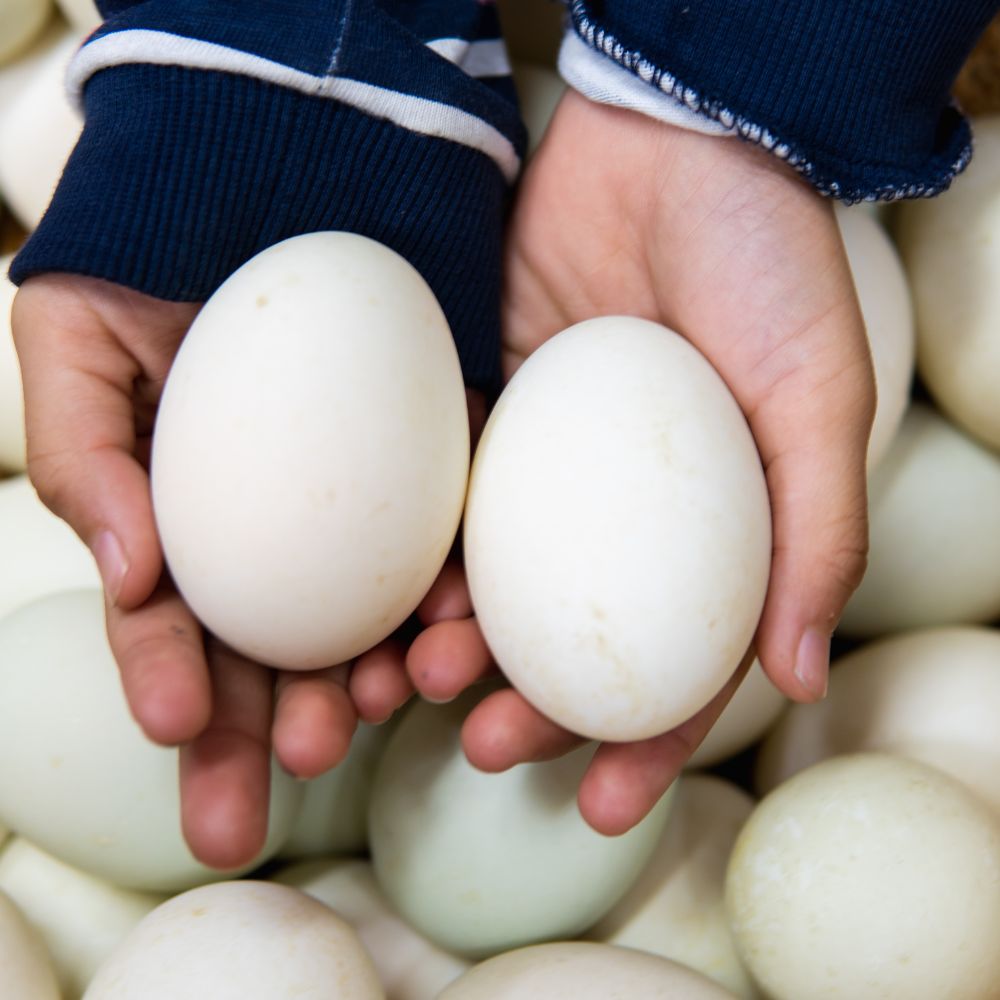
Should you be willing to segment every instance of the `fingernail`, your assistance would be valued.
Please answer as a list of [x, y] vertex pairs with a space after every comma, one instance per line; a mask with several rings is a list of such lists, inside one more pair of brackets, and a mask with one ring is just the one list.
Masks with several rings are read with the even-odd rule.
[[810, 695], [817, 700], [824, 698], [827, 692], [830, 649], [830, 636], [816, 629], [807, 629], [800, 640], [794, 670], [795, 676]]
[[103, 531], [96, 539], [93, 550], [106, 593], [112, 604], [117, 604], [129, 566], [122, 547], [115, 534], [110, 531]]

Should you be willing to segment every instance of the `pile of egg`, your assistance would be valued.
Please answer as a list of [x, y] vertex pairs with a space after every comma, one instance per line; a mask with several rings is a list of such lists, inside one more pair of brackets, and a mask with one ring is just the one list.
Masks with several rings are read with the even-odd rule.
[[[74, 533], [43, 508], [26, 479], [19, 376], [5, 319], [0, 329], [0, 993], [4, 1000], [316, 997], [403, 1000], [486, 1000], [521, 997], [838, 1000], [1000, 997], [1000, 728], [1000, 516], [999, 289], [1000, 120], [982, 119], [974, 164], [944, 197], [899, 206], [889, 217], [858, 208], [837, 211], [872, 344], [880, 402], [870, 449], [871, 566], [837, 633], [829, 696], [816, 706], [787, 706], [756, 664], [682, 777], [643, 822], [618, 839], [599, 836], [578, 815], [574, 794], [594, 744], [555, 760], [488, 776], [469, 766], [460, 747], [459, 724], [483, 693], [474, 689], [447, 706], [415, 702], [384, 726], [361, 726], [346, 761], [322, 778], [299, 783], [273, 767], [269, 836], [260, 856], [244, 871], [215, 873], [193, 859], [180, 834], [176, 752], [149, 745], [128, 713], [105, 637], [98, 573]], [[58, 88], [67, 57], [96, 18], [90, 0], [60, 0], [61, 17], [43, 0], [0, 0], [0, 196], [25, 232], [36, 224], [80, 126]], [[469, 496], [472, 583], [488, 636], [512, 675], [528, 655], [505, 633], [504, 622], [546, 603], [504, 574], [522, 531], [535, 530], [528, 547], [549, 546], [534, 568], [554, 573], [575, 548], [599, 563], [622, 539], [586, 538], [586, 518], [558, 527], [571, 540], [552, 558], [551, 521], [497, 538], [495, 508], [511, 448], [527, 461], [517, 422], [548, 420], [545, 359], [520, 373], [484, 437]], [[451, 539], [468, 469], [464, 428], [447, 445], [455, 457], [446, 503], [434, 492], [421, 500], [442, 516], [423, 573], [376, 610], [383, 624], [405, 617]], [[542, 130], [562, 86], [546, 65], [516, 67], [529, 123]], [[758, 517], [759, 467], [724, 450], [708, 471], [744, 479], [739, 518]], [[599, 350], [601, 329], [552, 341], [582, 373], [631, 378], [572, 351]], [[581, 471], [600, 427], [556, 439], [560, 461]], [[713, 419], [722, 430], [671, 428], [675, 442], [716, 432], [742, 448], [722, 392]], [[620, 738], [614, 719], [570, 716], [566, 722], [596, 738]], [[662, 350], [707, 387], [714, 375], [668, 338]], [[562, 488], [543, 453], [530, 474], [536, 492]], [[584, 570], [578, 565], [535, 586], [566, 595]], [[601, 595], [602, 646], [623, 613]], [[624, 323], [613, 334], [661, 344], [644, 325]], [[338, 657], [372, 641], [363, 629], [343, 638]], [[434, 418], [452, 424], [460, 382]], [[0, 252], [10, 254], [21, 237], [7, 218]], [[166, 458], [160, 508], [169, 521], [171, 476]], [[368, 254], [378, 265], [380, 248], [349, 246], [352, 267]], [[490, 624], [491, 579], [507, 598]], [[653, 451], [629, 471], [653, 481]], [[3, 282], [0, 307], [6, 318], [14, 288]], [[729, 643], [742, 641], [753, 622], [733, 626]], [[673, 633], [693, 616], [681, 609], [668, 626]], [[396, 496], [420, 492], [396, 481]]]

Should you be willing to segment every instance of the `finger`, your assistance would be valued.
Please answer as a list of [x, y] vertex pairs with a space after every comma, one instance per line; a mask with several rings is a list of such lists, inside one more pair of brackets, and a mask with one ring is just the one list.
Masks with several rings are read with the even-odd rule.
[[399, 642], [389, 638], [358, 658], [351, 671], [348, 686], [348, 690], [361, 719], [370, 724], [378, 724], [385, 721], [413, 695], [415, 689], [406, 670], [405, 649]]
[[164, 581], [150, 599], [137, 609], [128, 611], [108, 603], [107, 623], [110, 646], [120, 669], [124, 692], [133, 715], [148, 737], [160, 745], [173, 746], [193, 740], [209, 723], [212, 697], [201, 627], [169, 582]]
[[494, 671], [492, 657], [475, 618], [458, 620], [446, 620], [430, 626], [418, 635], [411, 645], [406, 656], [406, 667], [412, 683], [425, 699], [439, 703], [452, 700], [468, 687]]
[[461, 735], [463, 748], [468, 759], [477, 769], [492, 773], [502, 772], [520, 763], [550, 760], [562, 755], [587, 741], [554, 723], [532, 706], [515, 689], [507, 688], [489, 695], [474, 708], [464, 722]]
[[[24, 387], [29, 473], [43, 501], [58, 515], [68, 521], [95, 555], [111, 603], [134, 609], [153, 592], [161, 573], [162, 559], [156, 535], [146, 471], [135, 457], [136, 441], [134, 387], [145, 367], [125, 348], [98, 307], [118, 293], [103, 293], [115, 286], [69, 275], [50, 275], [27, 280], [15, 298], [12, 320]], [[193, 308], [162, 302], [170, 327], [193, 314]], [[150, 340], [158, 343], [164, 331], [150, 330]]]
[[612, 837], [627, 832], [647, 815], [678, 776], [691, 756], [704, 739], [741, 683], [753, 659], [751, 650], [731, 678], [713, 700], [690, 719], [665, 734], [634, 743], [604, 743], [598, 748], [582, 780], [578, 796], [579, 809], [586, 822], [599, 833]]
[[276, 690], [275, 720], [272, 735], [274, 749], [279, 761], [288, 772], [300, 778], [314, 778], [340, 763], [347, 754], [351, 739], [357, 726], [358, 714], [347, 688], [350, 665], [342, 665], [325, 669], [298, 673], [284, 672], [279, 675]]
[[215, 869], [231, 869], [251, 863], [264, 846], [267, 832], [270, 783], [270, 735], [273, 691], [272, 674], [266, 668], [250, 662], [220, 644], [213, 642], [210, 648], [213, 712], [207, 728], [197, 738], [180, 749], [181, 814], [184, 837], [196, 858]]
[[431, 588], [418, 607], [416, 613], [421, 623], [428, 625], [448, 619], [468, 618], [473, 612], [470, 596], [463, 567], [459, 562], [452, 560], [445, 564]]

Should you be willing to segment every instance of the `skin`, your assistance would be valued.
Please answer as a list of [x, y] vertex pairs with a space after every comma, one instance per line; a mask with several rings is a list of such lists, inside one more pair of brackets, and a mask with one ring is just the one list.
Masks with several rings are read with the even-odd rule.
[[[658, 320], [686, 335], [720, 371], [747, 415], [766, 469], [775, 523], [771, 584], [754, 646], [775, 686], [797, 701], [817, 700], [825, 691], [830, 633], [864, 569], [866, 545], [865, 453], [874, 409], [874, 381], [861, 318], [832, 210], [781, 162], [741, 142], [684, 131], [628, 111], [597, 105], [568, 92], [522, 182], [507, 241], [504, 323], [505, 374], [509, 376], [545, 340], [573, 322], [620, 312]], [[208, 864], [231, 868], [252, 858], [265, 839], [269, 751], [294, 775], [315, 776], [343, 759], [358, 718], [382, 722], [416, 691], [434, 701], [448, 700], [495, 670], [473, 613], [460, 562], [450, 561], [417, 612], [424, 629], [408, 647], [391, 638], [348, 666], [301, 674], [276, 672], [252, 663], [205, 637], [166, 575], [152, 517], [147, 470], [151, 427], [164, 380], [198, 306], [161, 301], [96, 279], [52, 273], [27, 280], [15, 299], [13, 323], [25, 388], [30, 475], [46, 505], [69, 522], [95, 553], [106, 587], [108, 631], [131, 710], [151, 740], [179, 747], [183, 825], [193, 853]], [[675, 731], [639, 743], [602, 745], [580, 787], [579, 804], [586, 821], [605, 834], [624, 832], [645, 815], [679, 771], [736, 689], [750, 656], [715, 701]], [[579, 743], [508, 688], [482, 701], [465, 722], [462, 741], [470, 761], [488, 772], [558, 755]], [[485, 416], [481, 399], [469, 397], [474, 432]]]

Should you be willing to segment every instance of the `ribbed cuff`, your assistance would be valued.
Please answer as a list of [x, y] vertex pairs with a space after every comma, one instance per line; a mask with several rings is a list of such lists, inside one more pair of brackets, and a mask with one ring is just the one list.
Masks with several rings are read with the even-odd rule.
[[380, 241], [411, 261], [435, 292], [450, 323], [468, 385], [491, 391], [499, 382], [499, 310], [502, 222], [507, 186], [497, 166], [485, 155], [460, 143], [419, 134], [342, 104], [233, 74], [132, 64], [94, 74], [85, 90], [86, 126], [46, 215], [10, 268], [15, 284], [41, 272], [64, 271], [107, 279], [163, 299], [203, 301], [235, 270], [256, 253], [290, 236], [321, 230], [350, 230]]
[[950, 100], [948, 90], [967, 54], [995, 11], [994, 0], [884, 0], [877, 4], [832, 4], [825, 0], [772, 0], [768, 3], [736, 4], [722, 0], [663, 0], [655, 5], [636, 0], [571, 0], [572, 24], [581, 39], [650, 86], [787, 161], [823, 193], [848, 201], [924, 196], [944, 190], [972, 155], [968, 124]]

